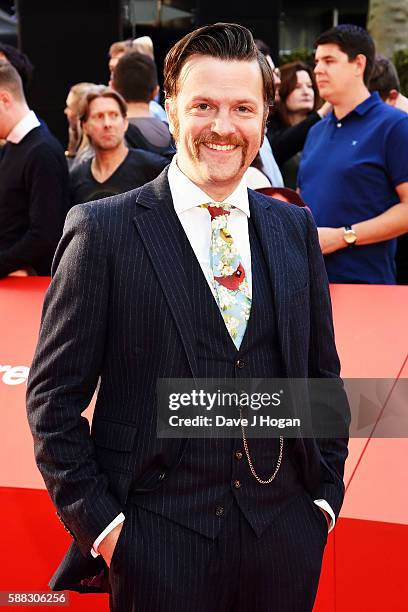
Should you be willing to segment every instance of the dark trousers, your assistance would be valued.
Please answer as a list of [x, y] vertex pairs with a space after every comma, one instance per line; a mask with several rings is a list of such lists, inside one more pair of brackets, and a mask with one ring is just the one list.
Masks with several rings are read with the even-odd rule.
[[225, 518], [225, 524], [215, 541], [134, 505], [127, 509], [126, 520], [113, 556], [110, 572], [111, 593], [110, 604], [112, 612], [308, 612], [312, 610], [318, 585], [323, 553], [327, 538], [327, 525], [325, 517], [305, 491], [289, 503], [261, 537], [257, 537], [235, 503]]

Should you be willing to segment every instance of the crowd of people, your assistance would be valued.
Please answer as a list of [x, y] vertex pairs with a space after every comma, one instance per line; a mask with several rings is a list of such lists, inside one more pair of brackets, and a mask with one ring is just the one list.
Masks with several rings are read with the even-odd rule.
[[[261, 147], [247, 172], [247, 186], [280, 198], [279, 189], [290, 188], [282, 198], [295, 204], [306, 203], [315, 218], [330, 282], [390, 284], [408, 282], [408, 162], [405, 144], [408, 133], [408, 100], [401, 94], [398, 76], [391, 60], [375, 54], [374, 43], [366, 31], [356, 26], [343, 25], [328, 31], [316, 40], [316, 67], [298, 61], [276, 67], [269, 48], [262, 40], [255, 40], [258, 50], [266, 57], [273, 75], [275, 95]], [[109, 85], [84, 82], [73, 84], [67, 96], [65, 112], [68, 125], [66, 154], [42, 120], [27, 105], [25, 91], [34, 67], [23, 53], [7, 45], [0, 45], [0, 138], [4, 140], [0, 152], [0, 278], [9, 275], [48, 275], [67, 211], [72, 205], [129, 191], [154, 179], [170, 162], [176, 152], [176, 141], [170, 132], [166, 113], [160, 102], [159, 80], [150, 37], [113, 43], [109, 50]]]

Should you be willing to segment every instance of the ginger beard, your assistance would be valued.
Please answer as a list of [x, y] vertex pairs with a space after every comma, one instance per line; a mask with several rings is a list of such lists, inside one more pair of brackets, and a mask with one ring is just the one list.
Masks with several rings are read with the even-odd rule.
[[[212, 133], [205, 129], [198, 137], [189, 139], [187, 146], [192, 158], [197, 164], [204, 163], [209, 166], [208, 171], [209, 175], [225, 173], [227, 175], [234, 171], [234, 165], [236, 168], [236, 173], [242, 169], [246, 170], [247, 166], [254, 160], [252, 159], [247, 162], [248, 152], [248, 143], [242, 136], [238, 135], [227, 138], [221, 138], [216, 134]], [[229, 153], [227, 150], [225, 157], [220, 159], [215, 157], [211, 158], [211, 152], [203, 159], [207, 151], [203, 150], [203, 146], [208, 149], [208, 145], [229, 146], [237, 147], [240, 152], [239, 159], [236, 148], [233, 164], [229, 158]], [[176, 115], [173, 121], [173, 134], [176, 145], [179, 141], [179, 122]]]

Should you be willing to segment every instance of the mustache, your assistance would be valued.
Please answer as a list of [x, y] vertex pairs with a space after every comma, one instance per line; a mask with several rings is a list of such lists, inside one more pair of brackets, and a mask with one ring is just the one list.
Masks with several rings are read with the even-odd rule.
[[201, 144], [227, 145], [235, 146], [239, 146], [246, 147], [246, 142], [243, 138], [238, 135], [233, 135], [227, 138], [221, 138], [217, 135], [210, 132], [205, 132], [201, 134], [194, 141], [195, 146], [197, 147]]

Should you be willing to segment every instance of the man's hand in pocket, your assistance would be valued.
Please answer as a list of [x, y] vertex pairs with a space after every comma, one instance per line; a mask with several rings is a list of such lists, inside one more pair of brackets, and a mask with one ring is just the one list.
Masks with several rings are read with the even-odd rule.
[[123, 526], [123, 522], [118, 525], [103, 539], [99, 545], [98, 550], [102, 556], [106, 563], [108, 567], [110, 567], [112, 556], [121, 532]]
[[331, 518], [329, 514], [323, 509], [320, 506], [319, 509], [324, 515], [327, 523], [327, 527], [329, 530], [331, 523]]

